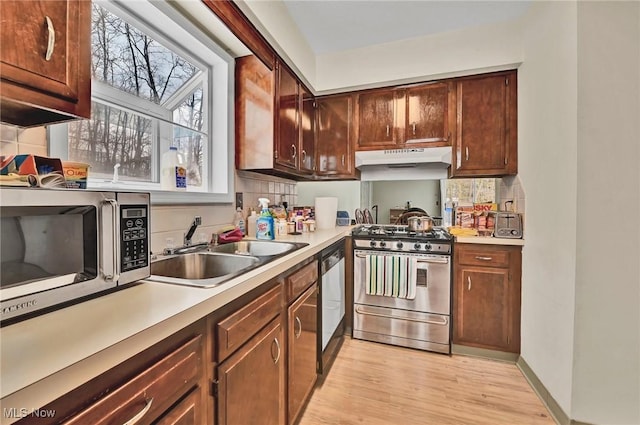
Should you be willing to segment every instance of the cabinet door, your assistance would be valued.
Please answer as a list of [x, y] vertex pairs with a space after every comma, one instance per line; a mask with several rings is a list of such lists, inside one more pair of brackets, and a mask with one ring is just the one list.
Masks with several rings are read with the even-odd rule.
[[299, 163], [300, 171], [307, 174], [313, 174], [315, 167], [315, 99], [309, 91], [302, 86], [300, 86], [301, 109], [300, 122], [301, 133], [300, 138], [300, 156]]
[[91, 2], [78, 0], [57, 0], [9, 1], [3, 0], [0, 4], [0, 13], [2, 20], [0, 27], [0, 39], [14, 42], [5, 42], [0, 50], [0, 74], [2, 79], [1, 90], [3, 120], [22, 125], [31, 125], [62, 120], [54, 111], [41, 110], [28, 112], [29, 104], [77, 116], [90, 117], [90, 27]]
[[328, 176], [337, 175], [352, 176], [354, 167], [352, 149], [352, 118], [353, 99], [351, 95], [323, 98], [317, 100], [318, 122], [317, 135], [318, 175]]
[[413, 147], [417, 145], [432, 146], [445, 146], [451, 144], [452, 130], [455, 126], [455, 105], [449, 100], [455, 95], [452, 82], [444, 82], [413, 87], [406, 89], [406, 112], [407, 120], [405, 130], [405, 144]]
[[315, 284], [288, 308], [288, 340], [289, 352], [288, 375], [288, 420], [290, 424], [294, 424], [300, 413], [305, 402], [310, 395], [316, 382], [317, 336], [317, 288]]
[[235, 92], [236, 164], [237, 169], [272, 169], [274, 160], [274, 135], [275, 72], [271, 70], [259, 59], [254, 54], [236, 59], [235, 78]]
[[512, 72], [478, 78], [463, 79], [457, 82], [457, 132], [454, 144], [454, 154], [451, 176], [497, 176], [517, 173], [517, 122], [516, 73]]
[[242, 348], [219, 366], [218, 371], [219, 386], [218, 391], [218, 425], [245, 425], [249, 424], [278, 425], [285, 423], [284, 399], [285, 384], [284, 379], [284, 361], [286, 356], [281, 321], [279, 316], [255, 336]]
[[397, 94], [395, 89], [387, 89], [361, 93], [357, 95], [357, 109], [358, 129], [357, 148], [363, 150], [394, 148], [397, 146], [399, 138], [397, 125], [396, 108], [396, 98]]
[[454, 343], [505, 351], [514, 351], [515, 342], [513, 324], [513, 291], [511, 287], [509, 269], [497, 268], [458, 267], [456, 278]]
[[298, 168], [299, 130], [298, 124], [299, 118], [299, 112], [298, 83], [294, 75], [283, 64], [278, 64], [278, 84], [276, 92], [277, 96], [277, 130], [275, 158], [275, 163], [284, 167], [296, 170]]

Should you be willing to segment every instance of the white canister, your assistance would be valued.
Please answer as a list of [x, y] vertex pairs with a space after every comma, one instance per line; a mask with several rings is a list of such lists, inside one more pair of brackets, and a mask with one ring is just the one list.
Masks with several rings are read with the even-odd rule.
[[335, 227], [336, 223], [338, 199], [337, 197], [315, 197], [315, 207], [314, 205], [316, 226], [317, 229], [330, 229]]

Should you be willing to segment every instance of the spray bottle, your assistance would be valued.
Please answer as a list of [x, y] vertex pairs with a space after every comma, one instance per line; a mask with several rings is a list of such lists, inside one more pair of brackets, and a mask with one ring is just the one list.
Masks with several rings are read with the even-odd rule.
[[257, 229], [256, 238], [257, 239], [273, 240], [275, 236], [274, 221], [268, 207], [269, 199], [263, 198], [259, 198], [259, 202], [261, 205], [262, 210], [256, 222]]

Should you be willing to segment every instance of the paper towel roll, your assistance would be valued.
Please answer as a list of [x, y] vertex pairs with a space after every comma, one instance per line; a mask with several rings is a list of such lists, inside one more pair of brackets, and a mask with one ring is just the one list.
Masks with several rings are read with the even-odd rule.
[[337, 197], [315, 197], [315, 213], [316, 227], [319, 229], [328, 229], [336, 227], [337, 207], [338, 201]]

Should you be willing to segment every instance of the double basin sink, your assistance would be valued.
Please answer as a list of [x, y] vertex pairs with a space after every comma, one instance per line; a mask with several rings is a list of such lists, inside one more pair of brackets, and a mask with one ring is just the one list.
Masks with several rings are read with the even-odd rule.
[[158, 282], [206, 288], [217, 286], [235, 277], [308, 245], [308, 243], [260, 241], [241, 241], [237, 242], [213, 246], [199, 251], [163, 257], [151, 263], [151, 275], [147, 280]]

